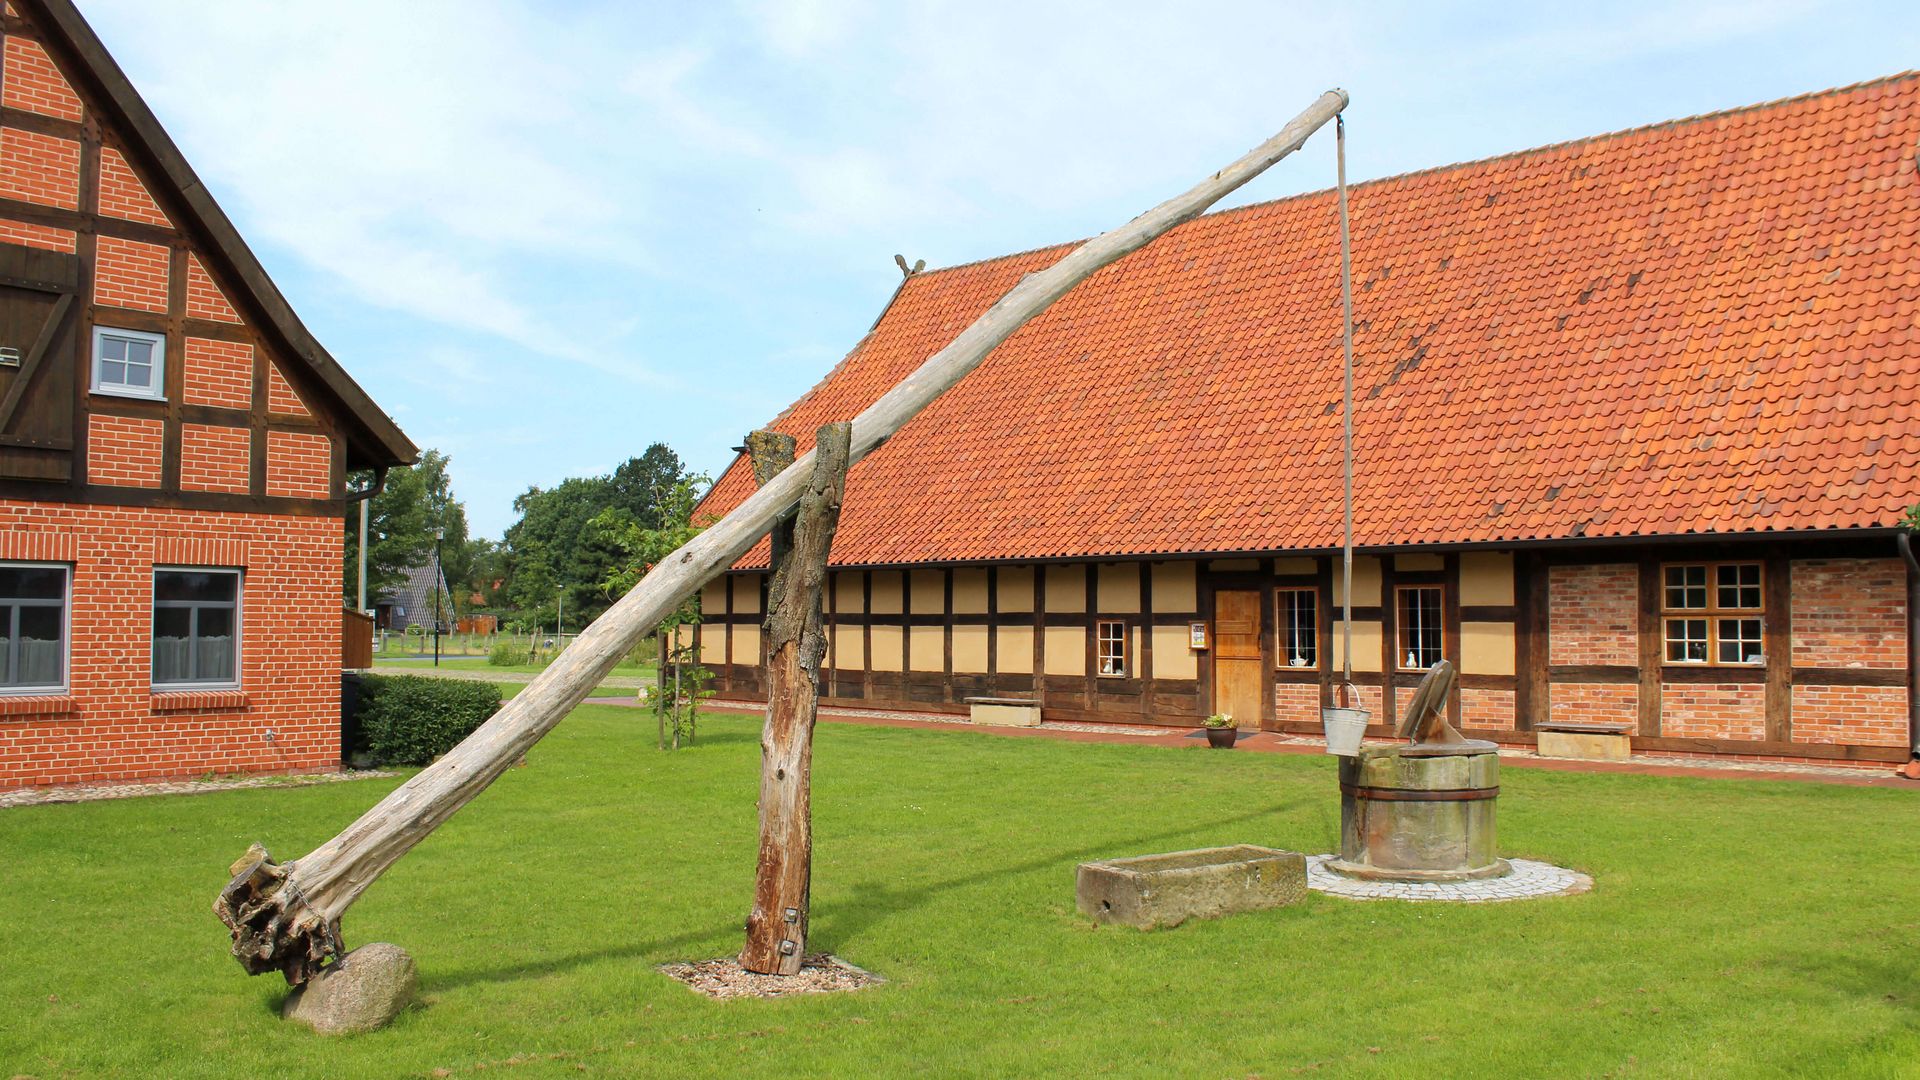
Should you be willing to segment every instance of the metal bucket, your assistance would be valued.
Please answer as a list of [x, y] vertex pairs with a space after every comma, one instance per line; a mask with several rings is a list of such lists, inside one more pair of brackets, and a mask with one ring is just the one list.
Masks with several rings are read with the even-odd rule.
[[1370, 715], [1359, 703], [1357, 689], [1352, 683], [1346, 683], [1336, 693], [1336, 702], [1343, 697], [1347, 704], [1322, 707], [1322, 715], [1327, 754], [1345, 757], [1353, 757], [1358, 755]]

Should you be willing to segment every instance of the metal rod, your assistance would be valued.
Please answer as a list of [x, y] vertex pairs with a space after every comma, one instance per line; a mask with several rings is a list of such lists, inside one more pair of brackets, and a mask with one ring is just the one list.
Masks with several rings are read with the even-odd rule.
[[1343, 610], [1343, 683], [1352, 683], [1352, 575], [1354, 542], [1353, 511], [1354, 464], [1353, 443], [1353, 311], [1350, 226], [1345, 161], [1345, 132], [1344, 113], [1336, 116], [1337, 185], [1340, 227], [1343, 321], [1343, 521], [1344, 527], [1342, 588]]

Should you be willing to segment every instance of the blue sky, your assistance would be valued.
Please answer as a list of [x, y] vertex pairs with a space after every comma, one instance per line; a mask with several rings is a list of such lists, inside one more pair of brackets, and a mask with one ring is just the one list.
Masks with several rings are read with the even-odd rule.
[[[1350, 175], [1361, 180], [1854, 82], [1912, 67], [1920, 55], [1920, 8], [1908, 3], [1496, 4], [1108, 3], [868, 0], [656, 4], [578, 0], [81, 0], [85, 12], [317, 336], [420, 445], [447, 451], [476, 535], [500, 535], [521, 490], [611, 468], [657, 439], [716, 474], [742, 436], [812, 385], [867, 329], [899, 279], [893, 253], [943, 266], [1081, 237], [1120, 223], [1261, 141], [1328, 86], [1350, 91]], [[1234, 197], [1244, 204], [1331, 185], [1331, 131]]]

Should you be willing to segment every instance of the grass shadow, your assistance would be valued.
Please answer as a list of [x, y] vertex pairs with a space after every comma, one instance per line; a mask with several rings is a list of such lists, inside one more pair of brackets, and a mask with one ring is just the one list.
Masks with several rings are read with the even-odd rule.
[[[1118, 857], [1153, 854], [1149, 847], [1192, 833], [1189, 826], [1056, 852], [1014, 864], [980, 869], [975, 872], [912, 888], [895, 888], [881, 882], [853, 885], [854, 903], [836, 906], [812, 923], [809, 946], [819, 942], [851, 940], [881, 920], [917, 908], [942, 893], [1050, 868], [1065, 862], [1076, 863], [1100, 857]], [[1233, 825], [1284, 812], [1296, 804], [1284, 801], [1228, 818], [1212, 819], [1210, 825]]]

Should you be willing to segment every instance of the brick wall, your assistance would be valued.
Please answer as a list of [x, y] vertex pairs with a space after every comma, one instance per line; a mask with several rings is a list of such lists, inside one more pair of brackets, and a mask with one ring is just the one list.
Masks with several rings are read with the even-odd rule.
[[1516, 708], [1514, 691], [1508, 690], [1468, 687], [1460, 689], [1462, 726], [1483, 729], [1512, 729], [1515, 725]]
[[240, 323], [241, 319], [224, 294], [213, 281], [196, 255], [190, 255], [188, 259], [187, 286], [187, 313], [189, 317], [231, 323]]
[[1549, 569], [1549, 663], [1557, 665], [1636, 665], [1638, 661], [1638, 569], [1632, 564], [1556, 566]]
[[1905, 687], [1831, 686], [1797, 685], [1793, 688], [1792, 735], [1794, 742], [1859, 744], [1897, 747], [1906, 745], [1908, 696]]
[[1906, 665], [1907, 617], [1905, 599], [1905, 566], [1898, 558], [1876, 559], [1795, 560], [1792, 565], [1792, 663], [1798, 667], [1903, 669]]
[[268, 435], [267, 458], [267, 487], [269, 495], [309, 498], [328, 498], [332, 487], [332, 444], [327, 436], [300, 432], [270, 431]]
[[1662, 688], [1661, 729], [1662, 736], [1746, 740], [1765, 739], [1765, 688], [1760, 683], [1686, 684], [1665, 683]]
[[79, 142], [9, 127], [0, 128], [0, 195], [29, 202], [72, 209], [77, 207], [79, 194], [80, 148]]
[[252, 400], [253, 348], [247, 344], [188, 337], [185, 343], [185, 366], [183, 376], [183, 397], [186, 402], [249, 410]]
[[[224, 773], [329, 768], [339, 763], [340, 582], [343, 530], [339, 517], [241, 514], [0, 501], [0, 558], [70, 561], [73, 566], [69, 694], [28, 699], [0, 697], [0, 787]], [[240, 692], [190, 696], [154, 695], [149, 684], [152, 567], [197, 553], [244, 561]]]
[[128, 220], [171, 228], [171, 223], [147, 189], [118, 150], [105, 146], [101, 151], [99, 197], [99, 213]]
[[182, 428], [180, 487], [187, 490], [247, 493], [250, 487], [250, 464], [251, 430], [242, 427], [184, 424]]
[[1297, 684], [1281, 683], [1276, 686], [1275, 716], [1277, 723], [1297, 722], [1318, 723], [1320, 719], [1320, 687], [1316, 684]]
[[77, 250], [77, 234], [70, 230], [33, 224], [11, 219], [0, 218], [0, 241], [31, 247], [71, 254]]
[[273, 413], [304, 416], [309, 414], [305, 405], [279, 368], [277, 364], [268, 364], [267, 372], [269, 410]]
[[1549, 716], [1552, 721], [1591, 723], [1600, 722], [1638, 724], [1638, 686], [1633, 684], [1551, 683], [1549, 689]]
[[0, 105], [72, 121], [82, 120], [82, 103], [37, 40], [17, 35], [8, 35], [5, 42], [4, 61], [0, 66]]
[[159, 419], [108, 416], [96, 413], [89, 416], [88, 435], [88, 479], [90, 483], [115, 486], [156, 487], [160, 486], [163, 430], [164, 422]]
[[101, 235], [97, 241], [94, 284], [95, 302], [100, 305], [165, 313], [168, 309], [169, 252], [166, 247]]

